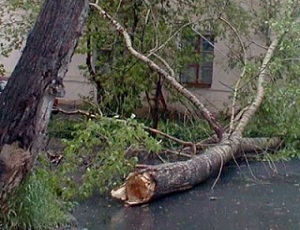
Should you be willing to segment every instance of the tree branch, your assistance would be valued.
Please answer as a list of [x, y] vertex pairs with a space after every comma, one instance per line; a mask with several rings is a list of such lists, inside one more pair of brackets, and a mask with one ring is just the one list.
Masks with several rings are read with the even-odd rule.
[[165, 81], [180, 93], [187, 99], [196, 107], [203, 117], [209, 124], [212, 129], [214, 130], [220, 140], [222, 138], [223, 128], [209, 110], [201, 103], [197, 97], [185, 88], [180, 84], [171, 76], [163, 69], [147, 57], [144, 55], [138, 52], [132, 47], [132, 43], [129, 35], [123, 26], [115, 20], [105, 11], [98, 5], [94, 3], [90, 3], [90, 5], [96, 8], [102, 16], [110, 22], [116, 29], [119, 33], [123, 35], [125, 41], [125, 45], [129, 52], [135, 57], [149, 66], [153, 70], [160, 74], [165, 80]]
[[264, 94], [264, 85], [265, 77], [267, 76], [268, 72], [267, 68], [268, 68], [269, 63], [274, 54], [274, 53], [278, 46], [280, 42], [280, 38], [275, 38], [269, 47], [267, 51], [261, 66], [260, 68], [260, 72], [258, 77], [257, 88], [256, 98], [254, 100], [242, 116], [234, 132], [236, 134], [241, 135], [247, 125], [251, 119], [262, 103], [263, 102]]
[[231, 29], [237, 37], [241, 47], [243, 55], [243, 69], [241, 74], [235, 85], [233, 98], [232, 102], [231, 113], [231, 117], [230, 124], [229, 133], [232, 133], [234, 129], [234, 120], [236, 104], [238, 93], [240, 86], [241, 83], [246, 73], [246, 68], [247, 58], [246, 49], [242, 40], [236, 28], [228, 21], [224, 18], [223, 17], [219, 17], [220, 20], [222, 21], [231, 28]]
[[85, 116], [89, 118], [93, 118], [93, 119], [97, 117], [98, 116], [102, 116], [97, 114], [96, 114], [88, 112], [89, 111], [79, 110], [74, 110], [70, 111], [64, 110], [60, 108], [55, 108], [57, 109], [53, 109], [53, 112], [57, 112], [67, 115], [81, 115]]

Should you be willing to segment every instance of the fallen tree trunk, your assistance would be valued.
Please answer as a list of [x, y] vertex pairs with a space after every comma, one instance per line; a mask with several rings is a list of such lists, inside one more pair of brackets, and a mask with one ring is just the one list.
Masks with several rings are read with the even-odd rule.
[[230, 160], [242, 150], [245, 149], [249, 150], [251, 146], [258, 150], [265, 150], [265, 149], [278, 147], [281, 142], [280, 138], [253, 138], [255, 139], [247, 138], [244, 139], [236, 136], [229, 138], [225, 138], [216, 146], [205, 150], [203, 154], [198, 155], [191, 159], [186, 161], [172, 163], [168, 163], [154, 166], [146, 166], [145, 168], [129, 174], [124, 184], [111, 192], [112, 197], [123, 200], [127, 205], [134, 205], [146, 203], [163, 195], [184, 190], [189, 189], [204, 181], [212, 175], [222, 169], [223, 165]]
[[266, 151], [266, 150], [270, 151], [274, 151], [278, 149], [278, 148], [282, 146], [282, 142], [280, 138], [278, 137], [274, 137], [272, 138], [242, 138], [240, 141], [240, 148], [239, 152], [242, 153], [249, 153]]
[[[269, 73], [269, 65], [272, 58], [287, 30], [276, 36], [267, 49], [257, 74], [257, 90], [254, 98], [238, 120], [236, 125], [234, 124], [236, 120], [233, 114], [231, 118], [230, 133], [225, 133], [223, 128], [213, 115], [196, 96], [176, 81], [176, 79], [153, 61], [148, 56], [138, 52], [134, 48], [129, 34], [123, 26], [98, 5], [98, 0], [94, 3], [90, 3], [109, 23], [113, 25], [116, 29], [123, 37], [125, 42], [125, 46], [132, 56], [146, 64], [154, 71], [164, 78], [167, 84], [176, 90], [190, 102], [208, 123], [217, 136], [217, 141], [216, 146], [208, 149], [202, 154], [184, 162], [172, 163], [155, 166], [147, 166], [142, 170], [131, 173], [127, 178], [126, 182], [119, 188], [112, 191], [112, 196], [123, 200], [130, 205], [146, 203], [162, 195], [190, 188], [203, 181], [217, 171], [221, 171], [224, 164], [235, 157], [239, 152], [248, 149], [261, 149], [265, 147], [269, 147], [273, 148], [281, 143], [279, 138], [271, 138], [266, 142], [260, 140], [262, 139], [250, 140], [243, 139], [243, 133], [246, 127], [262, 103], [264, 98], [264, 89], [265, 79]], [[239, 83], [237, 83], [236, 93], [237, 95]], [[246, 141], [241, 147], [242, 140]], [[242, 73], [240, 81], [244, 74]], [[236, 105], [234, 101], [233, 107]]]

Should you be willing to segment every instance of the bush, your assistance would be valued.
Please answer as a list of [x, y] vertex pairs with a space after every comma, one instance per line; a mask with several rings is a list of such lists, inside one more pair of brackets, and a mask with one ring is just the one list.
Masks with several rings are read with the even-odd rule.
[[76, 129], [76, 125], [80, 124], [80, 122], [84, 119], [79, 119], [78, 116], [75, 118], [69, 119], [73, 116], [67, 116], [69, 117], [58, 115], [52, 115], [52, 116], [49, 123], [48, 130], [49, 137], [60, 138], [68, 139], [72, 139], [73, 137], [74, 132]]
[[160, 150], [160, 144], [145, 131], [143, 125], [139, 123], [134, 119], [123, 120], [115, 118], [100, 117], [102, 118], [86, 121], [74, 126], [73, 139], [65, 139], [64, 142], [66, 146], [63, 163], [57, 172], [60, 178], [64, 178], [63, 198], [68, 198], [73, 197], [79, 193], [79, 195], [88, 196], [96, 189], [101, 192], [106, 191], [122, 180], [133, 168], [137, 160], [135, 157], [129, 157], [126, 153], [128, 149], [137, 149], [144, 146], [148, 151], [157, 152]]

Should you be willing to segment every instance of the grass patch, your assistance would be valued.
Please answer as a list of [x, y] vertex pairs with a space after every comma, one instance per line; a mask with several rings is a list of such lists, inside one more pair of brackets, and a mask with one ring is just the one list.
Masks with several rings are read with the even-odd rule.
[[63, 203], [58, 201], [58, 198], [51, 181], [49, 172], [43, 169], [38, 169], [33, 172], [15, 192], [8, 197], [7, 208], [5, 212], [0, 213], [0, 229], [50, 229], [66, 223], [67, 221], [67, 217]]

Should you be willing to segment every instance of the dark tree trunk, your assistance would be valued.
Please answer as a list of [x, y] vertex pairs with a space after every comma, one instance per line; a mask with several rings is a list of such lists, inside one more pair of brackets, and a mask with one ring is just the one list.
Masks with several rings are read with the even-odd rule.
[[58, 95], [60, 96], [64, 93], [64, 89], [62, 79], [67, 71], [67, 67], [74, 52], [79, 36], [81, 35], [84, 23], [89, 8], [87, 0], [46, 0], [38, 17], [35, 25], [28, 37], [23, 53], [4, 90], [0, 97], [0, 103], [1, 107], [0, 114], [0, 205], [4, 201], [7, 195], [20, 183], [30, 170], [39, 152], [42, 148], [54, 98]]

